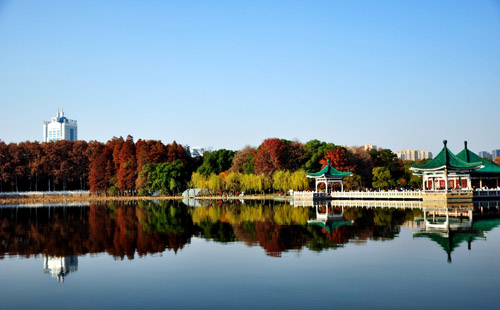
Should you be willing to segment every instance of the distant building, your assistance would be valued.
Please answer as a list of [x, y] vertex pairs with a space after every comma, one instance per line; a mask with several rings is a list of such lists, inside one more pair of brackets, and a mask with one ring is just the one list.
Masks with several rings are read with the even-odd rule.
[[492, 154], [492, 158], [490, 158], [494, 160], [495, 158], [500, 157], [500, 149], [495, 149], [494, 151], [493, 149], [491, 156]]
[[402, 160], [409, 160], [413, 161], [425, 159], [432, 159], [432, 152], [425, 150], [408, 149], [406, 150], [401, 150], [397, 152], [396, 153], [397, 157]]
[[370, 151], [372, 149], [378, 150], [376, 149], [378, 149], [377, 145], [369, 144], [370, 143], [363, 145], [362, 144], [362, 148], [366, 151]]
[[212, 152], [213, 148], [211, 147], [194, 147], [190, 148], [191, 157], [193, 157], [204, 156], [202, 155], [206, 152]]
[[51, 122], [45, 121], [43, 125], [43, 142], [48, 142], [64, 140], [75, 141], [78, 139], [77, 134], [77, 121], [66, 118], [62, 109], [58, 111], [57, 116], [52, 118]]
[[492, 154], [488, 153], [490, 152], [484, 151], [479, 152], [478, 154], [481, 158], [485, 158], [492, 159]]

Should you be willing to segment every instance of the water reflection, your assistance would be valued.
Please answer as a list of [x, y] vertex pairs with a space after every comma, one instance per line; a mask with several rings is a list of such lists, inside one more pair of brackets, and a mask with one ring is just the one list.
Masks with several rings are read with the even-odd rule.
[[[169, 251], [176, 254], [191, 242], [192, 237], [205, 239], [220, 243], [242, 242], [250, 246], [261, 246], [269, 256], [280, 257], [283, 252], [307, 249], [318, 252], [342, 247], [348, 243], [365, 243], [369, 240], [383, 241], [395, 239], [403, 227], [420, 229], [414, 236], [429, 238], [442, 246], [451, 261], [451, 252], [463, 241], [470, 243], [498, 225], [499, 210], [497, 205], [462, 206], [458, 209], [433, 208], [405, 204], [401, 207], [377, 207], [374, 202], [365, 202], [365, 206], [353, 206], [354, 201], [333, 201], [298, 207], [271, 201], [254, 201], [247, 203], [232, 203], [220, 201], [200, 204], [207, 206], [191, 207], [177, 201], [92, 204], [88, 206], [68, 207], [0, 208], [0, 258], [13, 255], [30, 256], [44, 255], [48, 267], [49, 258], [59, 259], [64, 258], [64, 266], [70, 266], [65, 259], [81, 255], [106, 252], [116, 258], [121, 259]], [[50, 273], [61, 274], [61, 280], [72, 269], [50, 268]]]
[[[447, 262], [452, 263], [452, 252], [461, 244], [467, 242], [468, 251], [472, 249], [472, 242], [479, 239], [486, 240], [487, 232], [500, 225], [500, 220], [494, 218], [498, 216], [498, 204], [492, 208], [488, 215], [484, 213], [484, 207], [480, 208], [480, 203], [476, 203], [476, 210], [477, 216], [483, 220], [474, 221], [474, 203], [468, 203], [440, 205], [424, 203], [422, 206], [423, 216], [422, 220], [424, 227], [418, 231], [414, 233], [414, 237], [426, 237], [440, 245], [447, 255]], [[489, 214], [492, 219], [485, 219]]]
[[72, 272], [76, 272], [78, 268], [78, 257], [74, 256], [64, 257], [54, 257], [43, 255], [43, 270], [45, 274], [49, 274], [59, 282], [64, 282], [65, 277]]

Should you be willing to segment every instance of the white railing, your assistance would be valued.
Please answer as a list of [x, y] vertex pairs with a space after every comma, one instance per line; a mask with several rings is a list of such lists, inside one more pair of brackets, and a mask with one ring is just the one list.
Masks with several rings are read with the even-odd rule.
[[307, 191], [300, 192], [296, 191], [294, 192], [293, 193], [293, 198], [298, 200], [303, 199], [325, 198], [327, 198], [328, 197], [326, 193], [322, 192], [305, 192]]
[[421, 209], [422, 207], [422, 201], [406, 201], [384, 200], [331, 200], [331, 205], [335, 207], [353, 207], [376, 208], [402, 208], [404, 209], [409, 208], [414, 209], [412, 208]]
[[337, 198], [357, 198], [364, 199], [362, 198], [382, 199], [386, 198], [399, 199], [421, 199], [423, 194], [419, 191], [404, 191], [372, 192], [356, 192], [350, 191], [348, 192], [332, 192], [330, 197]]
[[479, 197], [500, 197], [500, 190], [492, 189], [494, 190], [476, 190], [473, 192], [474, 196]]

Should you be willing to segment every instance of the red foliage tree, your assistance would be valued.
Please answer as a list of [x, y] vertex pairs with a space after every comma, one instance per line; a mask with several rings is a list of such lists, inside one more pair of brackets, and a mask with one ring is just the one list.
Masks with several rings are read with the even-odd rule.
[[120, 165], [117, 174], [118, 184], [118, 188], [122, 191], [127, 191], [135, 189], [135, 184], [137, 168], [137, 164], [135, 154], [135, 147], [132, 136], [128, 134], [126, 141], [124, 142], [119, 155], [119, 161]]
[[169, 162], [173, 162], [178, 159], [180, 159], [186, 165], [189, 161], [189, 155], [186, 150], [182, 145], [177, 144], [174, 140], [172, 144], [167, 145], [166, 150], [167, 148], [167, 156], [166, 161]]
[[90, 191], [94, 193], [97, 192], [106, 191], [109, 185], [111, 177], [111, 173], [113, 169], [112, 152], [109, 147], [101, 143], [97, 142], [93, 142], [90, 146], [91, 151], [90, 160], [90, 164], [89, 181]]
[[329, 151], [320, 162], [323, 168], [327, 165], [329, 159], [330, 165], [336, 169], [342, 172], [355, 172], [356, 166], [355, 164], [350, 162], [346, 153], [345, 149], [341, 147], [338, 147], [334, 149]]
[[281, 140], [277, 138], [270, 138], [263, 141], [263, 142], [257, 150], [255, 154], [254, 163], [254, 169], [256, 174], [264, 174], [270, 176], [276, 171], [285, 169], [286, 154], [287, 148], [285, 143]]
[[147, 141], [148, 145], [149, 153], [148, 155], [151, 161], [151, 163], [155, 164], [167, 162], [167, 149], [165, 145], [160, 141], [153, 140], [149, 140], [150, 141]]

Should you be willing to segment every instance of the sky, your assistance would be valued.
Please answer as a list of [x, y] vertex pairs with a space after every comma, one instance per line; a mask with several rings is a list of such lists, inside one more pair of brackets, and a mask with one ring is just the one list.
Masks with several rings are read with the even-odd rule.
[[371, 143], [394, 151], [411, 148], [431, 150], [435, 155], [442, 147], [442, 140], [447, 139], [449, 148], [458, 153], [466, 139], [472, 151], [500, 149], [500, 2], [492, 0], [372, 1], [78, 1], [17, 1], [0, 0], [0, 139], [6, 142], [41, 141], [43, 121], [52, 119], [61, 106], [68, 118], [77, 120], [79, 139], [105, 141], [114, 137], [131, 135], [136, 139], [153, 139], [193, 146], [208, 146], [238, 150], [247, 145], [258, 146], [264, 139], [274, 137], [305, 142], [314, 139], [350, 146]]

